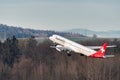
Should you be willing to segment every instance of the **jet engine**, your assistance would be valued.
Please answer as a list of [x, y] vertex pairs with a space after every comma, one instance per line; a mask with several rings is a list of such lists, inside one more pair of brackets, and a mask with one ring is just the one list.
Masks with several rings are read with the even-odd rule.
[[66, 49], [64, 47], [60, 45], [56, 45], [56, 47], [55, 47], [57, 51], [61, 51], [60, 52]]

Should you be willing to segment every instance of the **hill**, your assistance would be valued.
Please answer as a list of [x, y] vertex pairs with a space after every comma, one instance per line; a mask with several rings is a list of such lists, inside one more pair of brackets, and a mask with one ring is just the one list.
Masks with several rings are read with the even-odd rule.
[[11, 26], [0, 24], [0, 34], [1, 32], [0, 36], [3, 36], [4, 33], [4, 36], [8, 37], [12, 37], [14, 35], [18, 38], [27, 38], [31, 36], [47, 37], [51, 36], [53, 34], [58, 34], [62, 36], [73, 37], [85, 37], [83, 35], [79, 34], [74, 34], [67, 32], [61, 32], [55, 31], [45, 30], [41, 30], [27, 29], [19, 27]]
[[70, 32], [77, 33], [89, 36], [93, 36], [95, 34], [99, 37], [103, 37], [116, 38], [120, 38], [120, 34], [119, 36], [120, 32], [119, 30], [117, 31], [109, 30], [111, 31], [95, 31], [87, 29], [83, 29], [79, 28], [78, 29], [74, 29], [68, 30], [65, 32]]

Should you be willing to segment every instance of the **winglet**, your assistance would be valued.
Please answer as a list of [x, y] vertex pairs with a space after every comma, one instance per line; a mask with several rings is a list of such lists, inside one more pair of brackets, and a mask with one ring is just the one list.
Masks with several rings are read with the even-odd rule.
[[104, 57], [106, 50], [108, 44], [106, 43], [104, 43], [102, 47], [99, 49], [101, 50], [99, 50], [95, 53], [91, 55], [90, 56], [90, 57], [99, 58], [104, 58]]

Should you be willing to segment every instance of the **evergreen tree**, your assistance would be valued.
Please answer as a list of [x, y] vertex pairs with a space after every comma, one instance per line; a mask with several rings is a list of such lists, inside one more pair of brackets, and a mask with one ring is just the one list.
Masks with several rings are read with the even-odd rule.
[[7, 38], [7, 39], [3, 44], [2, 48], [1, 52], [2, 50], [1, 54], [2, 52], [2, 56], [1, 56], [4, 64], [8, 64], [8, 66], [12, 67], [16, 59], [18, 61], [20, 55], [18, 45], [18, 41], [14, 35], [12, 38], [13, 39]]

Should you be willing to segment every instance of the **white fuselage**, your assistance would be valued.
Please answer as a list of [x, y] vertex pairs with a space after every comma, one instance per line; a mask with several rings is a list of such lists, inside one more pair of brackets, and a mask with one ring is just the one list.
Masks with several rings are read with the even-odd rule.
[[58, 35], [54, 35], [48, 38], [50, 39], [50, 40], [56, 43], [61, 45], [66, 48], [68, 48], [68, 49], [77, 53], [79, 53], [83, 54], [87, 56], [89, 56], [95, 53], [96, 53], [96, 51], [86, 47], [82, 45], [67, 39]]

